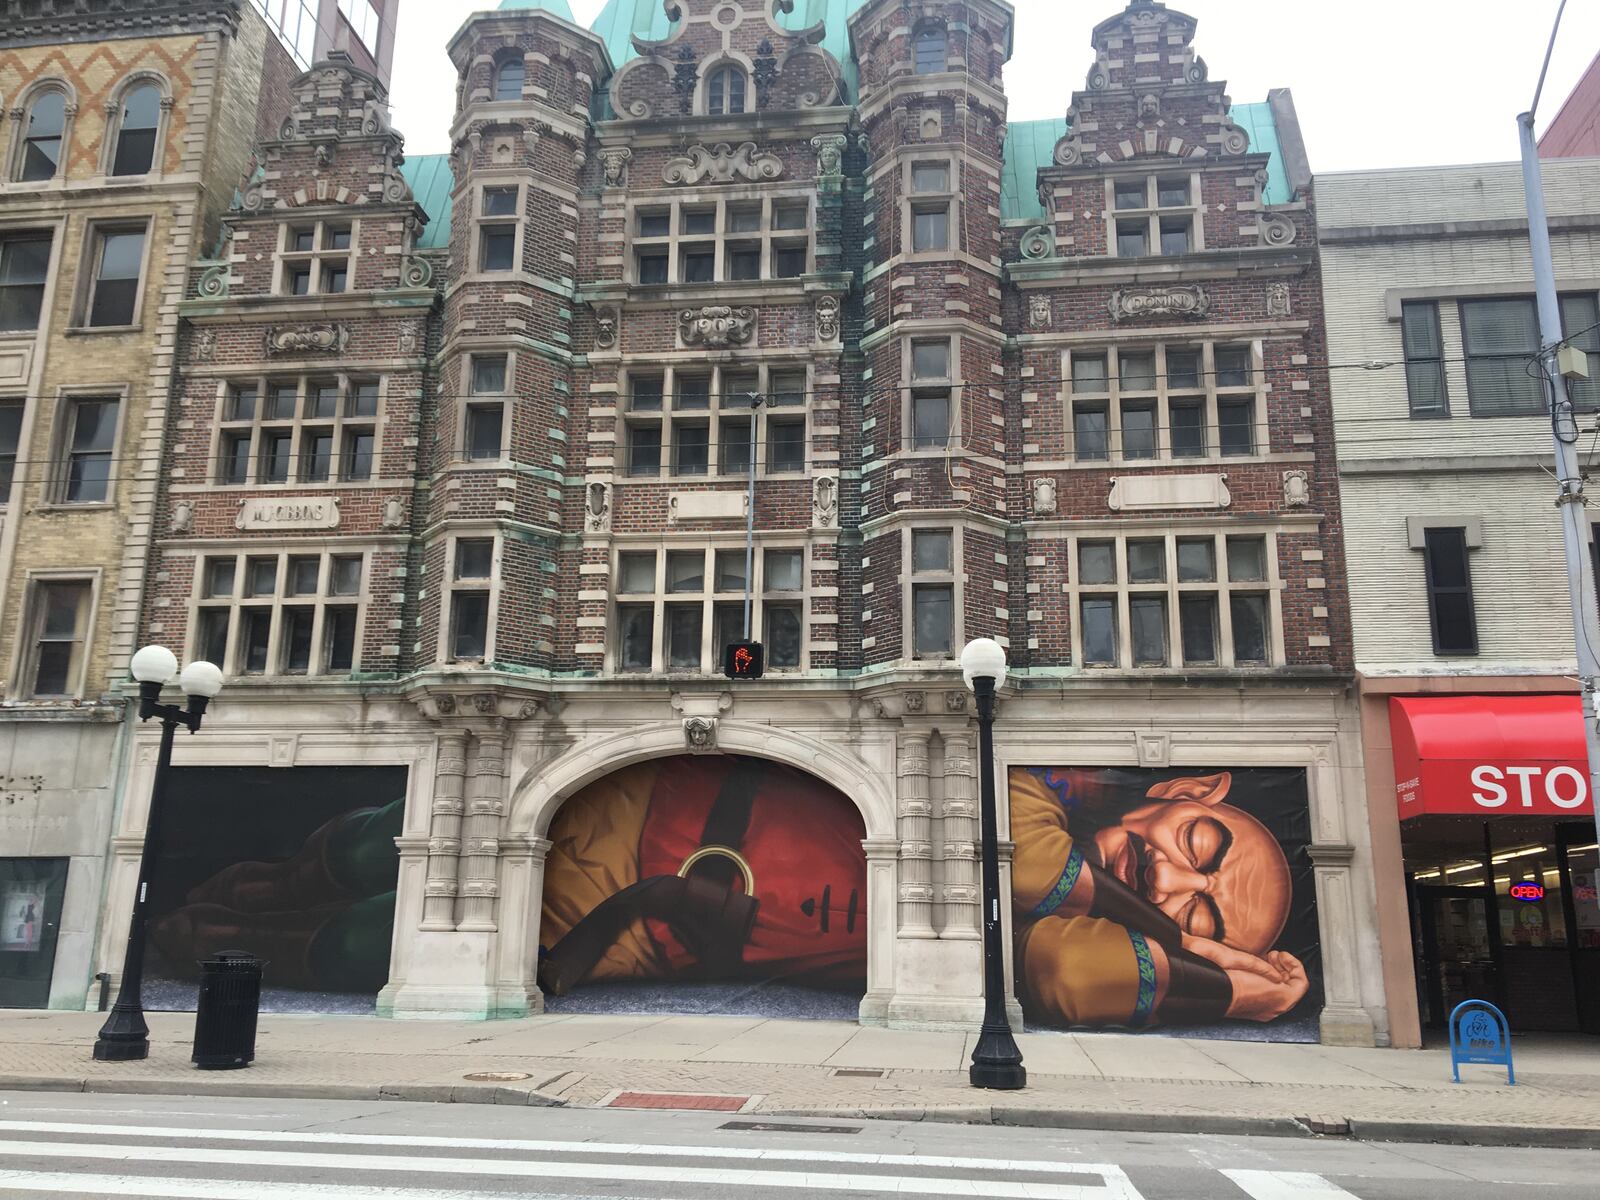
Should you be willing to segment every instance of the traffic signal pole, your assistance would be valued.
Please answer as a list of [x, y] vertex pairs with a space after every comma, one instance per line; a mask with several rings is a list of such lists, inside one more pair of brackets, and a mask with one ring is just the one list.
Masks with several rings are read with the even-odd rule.
[[753, 619], [753, 563], [756, 479], [757, 431], [759, 412], [764, 400], [760, 394], [750, 393], [751, 420], [748, 471], [746, 565], [744, 620], [743, 639], [747, 642], [753, 641], [752, 623]]

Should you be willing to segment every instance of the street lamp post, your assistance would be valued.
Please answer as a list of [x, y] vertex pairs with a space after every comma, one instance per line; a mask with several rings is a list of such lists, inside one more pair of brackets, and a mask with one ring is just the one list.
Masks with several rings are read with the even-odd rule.
[[[102, 1062], [144, 1059], [149, 1053], [148, 1030], [142, 1007], [142, 981], [146, 936], [149, 875], [159, 849], [166, 786], [176, 728], [181, 725], [196, 733], [210, 700], [222, 690], [222, 670], [209, 662], [195, 661], [178, 673], [178, 661], [171, 651], [161, 646], [146, 646], [135, 654], [129, 667], [140, 688], [140, 719], [160, 718], [162, 733], [140, 861], [130, 928], [117, 998], [94, 1046], [94, 1058]], [[186, 709], [160, 703], [162, 688], [176, 676], [189, 701]]]
[[984, 638], [971, 641], [962, 652], [961, 662], [966, 683], [975, 694], [979, 727], [985, 1011], [980, 1037], [973, 1051], [969, 1076], [973, 1087], [1014, 1091], [1026, 1087], [1026, 1069], [1010, 1027], [1005, 1002], [993, 732], [996, 690], [1005, 677], [1006, 659], [1003, 648], [993, 640]]

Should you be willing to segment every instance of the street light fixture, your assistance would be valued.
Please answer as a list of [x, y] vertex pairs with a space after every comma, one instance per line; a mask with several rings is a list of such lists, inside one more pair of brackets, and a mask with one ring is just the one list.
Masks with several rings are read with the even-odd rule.
[[[209, 703], [223, 687], [223, 674], [217, 666], [205, 661], [192, 662], [179, 674], [177, 658], [167, 648], [154, 645], [139, 649], [130, 663], [130, 671], [139, 685], [141, 722], [156, 716], [162, 722], [162, 734], [140, 863], [128, 940], [117, 998], [94, 1046], [94, 1058], [102, 1062], [144, 1059], [149, 1053], [148, 1029], [142, 1008], [142, 981], [146, 935], [149, 874], [159, 850], [161, 823], [175, 732], [179, 724], [196, 733]], [[186, 709], [160, 703], [162, 688], [176, 677], [189, 702]]]
[[1005, 677], [1007, 662], [1004, 649], [993, 639], [981, 638], [970, 642], [962, 652], [961, 663], [966, 684], [975, 694], [979, 725], [985, 1011], [980, 1036], [972, 1055], [969, 1077], [973, 1087], [1001, 1090], [1017, 1090], [1026, 1086], [1026, 1069], [1010, 1027], [1005, 1002], [993, 730], [996, 691]]

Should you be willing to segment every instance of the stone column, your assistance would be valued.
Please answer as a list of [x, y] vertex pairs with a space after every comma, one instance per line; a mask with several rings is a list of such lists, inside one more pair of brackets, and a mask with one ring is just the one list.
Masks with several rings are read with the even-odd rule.
[[421, 930], [450, 931], [455, 930], [463, 799], [463, 785], [466, 768], [466, 735], [464, 731], [451, 730], [438, 734], [430, 828], [427, 845], [428, 861]]
[[505, 732], [499, 728], [478, 734], [474, 768], [469, 787], [462, 852], [464, 867], [462, 920], [457, 927], [460, 932], [493, 932], [497, 929], [495, 909], [498, 893], [499, 837], [505, 812]]
[[929, 755], [928, 734], [919, 731], [902, 734], [898, 750], [899, 820], [901, 867], [899, 887], [899, 937], [932, 939], [937, 936], [932, 923], [934, 895], [932, 879], [932, 805], [929, 793]]
[[900, 857], [899, 839], [867, 839], [862, 843], [867, 859], [867, 885], [866, 912], [868, 924], [867, 969], [867, 988], [859, 1009], [859, 1018], [864, 1024], [886, 1024], [895, 989], [896, 893], [895, 876]]
[[943, 904], [945, 918], [940, 938], [957, 940], [981, 940], [981, 894], [978, 856], [979, 820], [973, 739], [969, 731], [948, 732], [944, 745], [944, 802], [942, 808], [942, 856], [944, 868]]

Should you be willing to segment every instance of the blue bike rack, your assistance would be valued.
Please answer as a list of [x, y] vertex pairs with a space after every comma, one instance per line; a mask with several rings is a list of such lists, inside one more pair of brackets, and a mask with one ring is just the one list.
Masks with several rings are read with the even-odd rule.
[[1461, 1083], [1459, 1067], [1463, 1064], [1501, 1065], [1508, 1069], [1508, 1086], [1515, 1086], [1509, 1025], [1503, 1013], [1487, 1001], [1470, 1000], [1460, 1004], [1452, 1011], [1449, 1021], [1450, 1047], [1454, 1082]]

